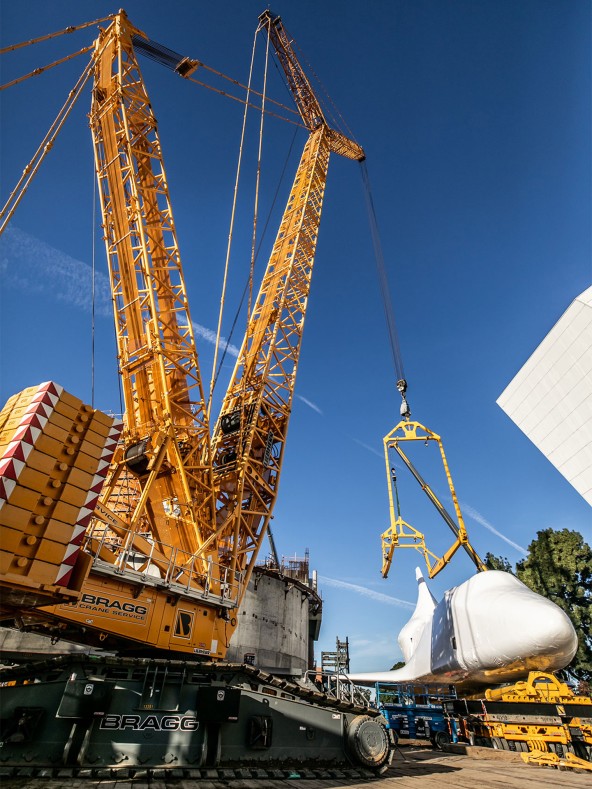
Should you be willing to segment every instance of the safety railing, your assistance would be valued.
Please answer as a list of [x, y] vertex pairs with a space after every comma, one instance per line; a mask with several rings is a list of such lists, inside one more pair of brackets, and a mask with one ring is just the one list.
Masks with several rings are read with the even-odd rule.
[[95, 568], [155, 586], [170, 588], [192, 595], [196, 594], [205, 599], [213, 597], [230, 606], [237, 604], [243, 581], [242, 574], [214, 561], [212, 556], [202, 557], [156, 540], [150, 534], [120, 529], [116, 532], [100, 521], [94, 521], [86, 532], [83, 550], [92, 556]]
[[339, 701], [344, 701], [365, 706], [369, 704], [369, 697], [344, 674], [336, 672], [334, 673], [319, 672], [318, 670], [311, 670], [305, 673], [305, 678], [319, 690], [328, 696]]

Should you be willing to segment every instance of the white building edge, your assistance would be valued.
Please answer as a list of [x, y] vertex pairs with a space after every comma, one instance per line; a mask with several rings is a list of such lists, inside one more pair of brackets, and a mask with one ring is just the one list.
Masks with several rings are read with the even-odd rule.
[[586, 500], [592, 506], [592, 286], [575, 299], [499, 397], [497, 403], [535, 445]]

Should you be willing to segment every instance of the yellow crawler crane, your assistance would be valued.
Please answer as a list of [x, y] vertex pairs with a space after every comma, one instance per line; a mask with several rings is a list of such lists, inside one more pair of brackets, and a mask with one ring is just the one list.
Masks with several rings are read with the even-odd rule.
[[[125, 410], [123, 432], [80, 553], [91, 561], [77, 601], [27, 612], [27, 624], [74, 638], [83, 631], [86, 639], [120, 651], [146, 654], [167, 651], [223, 658], [236, 623], [235, 613], [243, 596], [276, 500], [331, 151], [362, 162], [364, 149], [329, 126], [279, 17], [266, 12], [258, 20], [278, 54], [303, 123], [309, 134], [231, 381], [212, 438], [157, 127], [135, 53], [152, 45], [121, 11], [95, 41], [90, 119], [113, 301], [117, 344]], [[198, 68], [198, 62], [179, 57], [176, 72], [187, 78]]]
[[[252, 777], [248, 767], [267, 767], [275, 778], [293, 777], [294, 768], [340, 766], [384, 771], [393, 759], [393, 740], [380, 713], [357, 698], [352, 685], [347, 698], [323, 693], [292, 678], [273, 676], [255, 667], [223, 661], [243, 596], [276, 501], [331, 151], [362, 162], [363, 148], [329, 127], [280, 19], [266, 12], [258, 19], [279, 57], [308, 136], [273, 249], [212, 438], [210, 430], [157, 128], [134, 51], [149, 51], [186, 78], [202, 65], [151, 42], [119, 12], [96, 41], [92, 64], [94, 83], [90, 118], [115, 316], [117, 346], [125, 407], [122, 436], [77, 548], [77, 583], [62, 598], [53, 586], [39, 608], [38, 598], [17, 612], [19, 590], [34, 581], [34, 564], [23, 566], [23, 577], [5, 579], [13, 593], [12, 615], [23, 626], [110, 650], [96, 657], [57, 657], [0, 671], [0, 730], [3, 770], [24, 766], [29, 770], [68, 766], [73, 776], [81, 768], [99, 778], [105, 767], [128, 779], [157, 767], [159, 778], [188, 769], [195, 778], [213, 777], [199, 768], [228, 767], [220, 777]], [[72, 601], [47, 606], [46, 598]]]

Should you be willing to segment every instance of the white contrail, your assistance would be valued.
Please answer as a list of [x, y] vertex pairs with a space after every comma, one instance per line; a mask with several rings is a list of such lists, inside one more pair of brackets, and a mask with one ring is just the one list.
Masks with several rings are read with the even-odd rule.
[[[13, 226], [6, 230], [3, 237], [0, 255], [0, 269], [6, 286], [11, 286], [31, 292], [40, 292], [89, 312], [92, 307], [92, 267], [83, 261], [73, 258], [61, 251]], [[112, 316], [111, 297], [111, 289], [107, 275], [102, 272], [95, 272], [95, 314], [106, 317]]]
[[323, 415], [323, 411], [314, 403], [303, 396], [297, 394], [296, 397], [318, 414]]
[[[345, 433], [348, 439], [356, 443], [368, 451], [382, 458], [384, 455], [369, 445], [356, 438]], [[296, 397], [318, 414], [324, 416], [324, 413], [320, 407], [302, 395], [296, 394]]]
[[[24, 290], [43, 293], [88, 312], [92, 309], [92, 267], [85, 262], [74, 258], [25, 232], [13, 226], [5, 231], [0, 249], [0, 270], [5, 286], [12, 286]], [[112, 317], [111, 289], [108, 275], [101, 271], [95, 271], [95, 314], [105, 317]], [[216, 341], [215, 332], [193, 321], [194, 333], [213, 345]], [[234, 357], [238, 356], [240, 350], [230, 343], [226, 352]], [[220, 338], [222, 345], [226, 342], [224, 338]]]
[[323, 576], [318, 576], [318, 581], [332, 587], [344, 589], [372, 599], [379, 602], [403, 608], [414, 609], [415, 605], [408, 601], [403, 600], [378, 592], [369, 588], [348, 582], [330, 578]]
[[461, 511], [478, 523], [524, 555], [527, 555], [528, 551], [523, 547], [510, 539], [498, 530], [482, 516], [479, 512], [469, 505], [463, 502], [461, 505]]
[[381, 458], [385, 458], [383, 454], [374, 448], [358, 439], [351, 436], [348, 436], [350, 439], [368, 451], [376, 455]]
[[[216, 333], [212, 330], [194, 321], [192, 323], [195, 334], [203, 339], [207, 342], [214, 345], [216, 344]], [[230, 343], [225, 349], [226, 340], [227, 339], [221, 336], [220, 339], [220, 347], [223, 352], [224, 348], [228, 354], [235, 358], [239, 356], [240, 349]]]

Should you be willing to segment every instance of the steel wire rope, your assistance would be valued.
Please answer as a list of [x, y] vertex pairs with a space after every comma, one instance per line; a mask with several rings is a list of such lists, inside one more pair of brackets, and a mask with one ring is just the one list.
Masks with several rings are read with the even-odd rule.
[[327, 102], [325, 106], [319, 101], [317, 91], [313, 92], [324, 114], [329, 104], [331, 112], [327, 112], [336, 130], [346, 134], [345, 135], [355, 142], [357, 142], [355, 137], [331, 96], [320, 78], [317, 74], [301, 48], [292, 40], [292, 45], [299, 54], [299, 60], [305, 63], [307, 67], [306, 73], [312, 75]]
[[[278, 199], [279, 193], [291, 155], [298, 131], [298, 129], [295, 129], [284, 164], [268, 214], [264, 227], [259, 240], [259, 244], [257, 248], [256, 259], [258, 259], [274, 209]], [[216, 374], [214, 385], [215, 386], [219, 376], [235, 330], [249, 286], [249, 282], [247, 277], [243, 290], [227, 340], [222, 353]]]
[[[228, 237], [219, 314], [217, 327], [209, 395], [206, 411], [209, 419], [212, 404], [218, 351], [220, 342], [228, 276], [236, 213], [236, 209], [238, 194], [238, 189], [241, 172], [248, 111], [249, 107], [245, 104], [242, 126], [234, 188]], [[247, 99], [251, 86], [258, 31], [256, 31], [253, 43], [247, 90]]]
[[267, 38], [266, 44], [265, 65], [263, 82], [262, 101], [259, 130], [258, 151], [253, 218], [253, 229], [251, 247], [251, 255], [249, 277], [248, 281], [249, 285], [249, 298], [247, 308], [247, 323], [248, 321], [252, 306], [252, 294], [254, 275], [254, 268], [256, 257], [256, 246], [260, 183], [261, 177], [261, 171], [262, 149], [267, 83], [269, 56], [269, 38]]
[[[253, 305], [253, 287], [256, 252], [257, 227], [259, 203], [259, 194], [261, 175], [261, 167], [265, 110], [265, 104], [269, 58], [270, 40], [268, 36], [266, 40], [265, 65], [263, 79], [262, 103], [259, 126], [259, 132], [253, 213], [253, 225], [251, 245], [251, 252], [248, 282], [248, 296], [246, 314], [246, 322], [245, 337], [242, 350], [242, 360], [243, 368], [241, 402], [245, 402], [248, 379], [246, 362], [249, 349], [249, 339], [255, 329], [251, 325], [251, 313]], [[247, 420], [243, 419], [241, 414], [241, 424], [240, 438], [241, 446], [245, 445], [244, 436]]]
[[[305, 128], [303, 124], [294, 124], [296, 127], [285, 158], [283, 167], [280, 175], [263, 230], [261, 234], [255, 257], [256, 261], [257, 260], [266, 235], [267, 231], [279, 194], [298, 132], [298, 127]], [[218, 379], [232, 339], [244, 302], [249, 286], [249, 279], [247, 278], [234, 318], [213, 382], [214, 389]], [[280, 70], [276, 61], [273, 62], [277, 72], [280, 76], [285, 89], [291, 95], [283, 74]]]
[[[197, 79], [192, 76], [197, 68], [203, 69], [231, 83], [242, 90], [248, 91], [249, 95], [262, 97], [262, 93], [254, 89], [251, 84], [246, 85], [197, 59], [185, 57], [171, 49], [153, 40], [147, 40], [137, 35], [132, 35], [132, 42], [135, 49], [146, 57], [178, 73], [183, 79], [242, 103], [247, 103], [258, 111], [262, 108], [240, 97], [231, 94], [219, 88]], [[273, 104], [292, 115], [297, 116], [298, 120], [291, 120], [270, 111], [264, 110], [269, 114], [291, 123], [301, 125], [298, 111], [275, 100], [266, 95], [266, 103]], [[256, 35], [262, 28], [260, 27], [256, 31]]]
[[93, 159], [92, 176], [92, 185], [93, 185], [91, 238], [92, 247], [91, 262], [92, 273], [91, 288], [91, 404], [94, 409], [95, 402], [95, 307], [96, 289], [95, 285], [96, 273], [96, 224], [97, 192], [96, 175]]
[[35, 44], [58, 37], [65, 34], [69, 34], [100, 23], [114, 19], [116, 15], [112, 14], [92, 21], [75, 26], [69, 26], [62, 30], [39, 37], [0, 49], [0, 55], [10, 52], [23, 47]]
[[[223, 90], [191, 77], [186, 77], [187, 81], [191, 82], [235, 101], [246, 104], [256, 110], [263, 111], [270, 116], [275, 117], [285, 122], [304, 127], [298, 116], [298, 119], [287, 118], [279, 114], [268, 109], [264, 110], [259, 106]], [[209, 70], [225, 79], [242, 88], [248, 89], [248, 88], [232, 78], [226, 76], [221, 73], [202, 64], [204, 68], [209, 68]], [[272, 102], [282, 109], [297, 116], [297, 111], [271, 99], [267, 98], [267, 101]], [[256, 91], [251, 88], [251, 92], [262, 98], [262, 94]]]
[[55, 140], [79, 97], [91, 74], [95, 61], [96, 54], [86, 66], [74, 87], [69, 93], [67, 98], [30, 161], [25, 167], [21, 176], [0, 212], [0, 219], [5, 219], [0, 228], [0, 236], [3, 233], [43, 161], [53, 146]]
[[49, 64], [45, 66], [36, 68], [32, 71], [7, 83], [0, 85], [0, 91], [2, 91], [17, 84], [19, 84], [28, 79], [44, 73], [50, 69], [69, 61], [82, 54], [85, 54], [94, 49], [94, 43], [71, 54]]
[[389, 285], [384, 260], [384, 256], [381, 244], [373, 198], [370, 186], [368, 170], [365, 162], [361, 162], [361, 170], [365, 196], [377, 270], [382, 301], [386, 319], [388, 333], [394, 368], [397, 379], [397, 386], [405, 401], [404, 394], [405, 390], [401, 391], [400, 384], [404, 384], [406, 388], [402, 356], [397, 332]]

